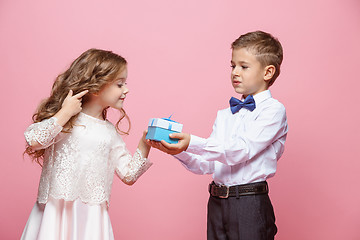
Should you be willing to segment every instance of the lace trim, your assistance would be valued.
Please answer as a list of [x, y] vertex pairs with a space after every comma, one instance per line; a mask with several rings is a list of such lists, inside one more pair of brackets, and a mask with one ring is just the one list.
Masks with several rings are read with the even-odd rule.
[[30, 147], [33, 141], [35, 141], [42, 145], [42, 148], [46, 148], [51, 145], [54, 141], [54, 138], [62, 131], [63, 127], [56, 123], [57, 119], [53, 116], [52, 118], [44, 120], [40, 122], [36, 123], [33, 124], [28, 127], [24, 134], [26, 141]]
[[[66, 134], [56, 137], [56, 143], [54, 140], [57, 133], [61, 131], [61, 127], [57, 128], [56, 119], [51, 119], [45, 120], [39, 123], [35, 123], [29, 127], [25, 134], [29, 143], [40, 140], [41, 144], [50, 145], [45, 149], [44, 162], [39, 185], [38, 198], [38, 203], [46, 203], [49, 197], [57, 199], [63, 199], [67, 201], [72, 201], [78, 198], [85, 203], [96, 204], [100, 204], [106, 201], [109, 206], [110, 195], [112, 183], [115, 171], [124, 183], [131, 185], [153, 164], [143, 157], [139, 149], [137, 149], [133, 156], [126, 150], [125, 144], [117, 133], [115, 127], [109, 122], [104, 122], [107, 124], [101, 124], [93, 119], [80, 116], [70, 134]], [[48, 131], [40, 137], [34, 135], [43, 133], [44, 131]]]
[[138, 149], [137, 149], [134, 155], [132, 160], [128, 165], [129, 169], [127, 173], [122, 180], [125, 183], [131, 185], [135, 183], [139, 177], [149, 169], [152, 164], [147, 158], [143, 158], [142, 155], [141, 151]]

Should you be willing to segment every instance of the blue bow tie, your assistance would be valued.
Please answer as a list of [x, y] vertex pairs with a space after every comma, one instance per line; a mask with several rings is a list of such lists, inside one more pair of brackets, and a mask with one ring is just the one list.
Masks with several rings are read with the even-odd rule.
[[229, 100], [231, 110], [233, 114], [234, 114], [239, 111], [242, 107], [249, 109], [247, 110], [253, 111], [256, 107], [256, 105], [254, 99], [252, 95], [248, 95], [244, 101], [245, 102], [243, 102], [236, 98], [232, 97], [231, 96], [230, 102]]

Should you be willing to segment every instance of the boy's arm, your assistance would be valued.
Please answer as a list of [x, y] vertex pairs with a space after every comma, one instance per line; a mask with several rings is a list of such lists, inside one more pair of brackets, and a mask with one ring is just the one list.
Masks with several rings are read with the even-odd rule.
[[[146, 140], [149, 145], [162, 151], [169, 154], [174, 155], [175, 158], [179, 160], [186, 169], [196, 174], [201, 174], [201, 175], [214, 173], [214, 162], [210, 162], [205, 159], [200, 155], [193, 154], [185, 151], [188, 147], [191, 140], [192, 135], [185, 133], [174, 133], [169, 135], [170, 137], [179, 139], [178, 144], [170, 144], [163, 140], [160, 142], [150, 140]], [[212, 137], [215, 135], [213, 130]]]
[[[175, 154], [180, 151], [185, 151], [200, 156], [203, 160], [210, 161], [218, 161], [227, 165], [235, 165], [249, 160], [261, 153], [265, 149], [269, 147], [277, 140], [287, 134], [287, 125], [285, 108], [281, 104], [281, 107], [274, 107], [265, 109], [251, 125], [246, 130], [238, 129], [236, 133], [233, 133], [232, 138], [221, 141], [213, 135], [207, 139], [201, 138], [196, 136], [183, 134], [174, 134], [174, 137], [182, 139], [178, 144], [169, 144], [165, 142], [161, 142], [159, 147], [155, 147], [170, 154]], [[216, 125], [217, 120], [214, 125], [214, 130], [220, 131]], [[281, 151], [281, 149], [274, 149], [275, 152]], [[217, 121], [219, 116], [218, 114]]]
[[217, 138], [211, 138], [205, 139], [193, 136], [191, 140], [191, 143], [187, 149], [188, 152], [201, 155], [208, 161], [218, 161], [227, 165], [235, 165], [250, 160], [263, 152], [267, 148], [273, 146], [274, 152], [277, 156], [279, 151], [282, 151], [280, 144], [273, 145], [273, 143], [281, 138], [286, 136], [288, 128], [287, 127], [286, 113], [283, 105], [279, 106], [271, 107], [263, 110], [261, 114], [250, 124], [248, 125], [246, 129], [238, 129], [227, 139], [221, 141]]
[[185, 151], [189, 145], [191, 138], [190, 134], [184, 133], [174, 133], [169, 136], [172, 138], [178, 138], [179, 142], [176, 144], [170, 144], [163, 140], [160, 142], [150, 140], [146, 140], [149, 145], [162, 151], [169, 154], [174, 155], [175, 158], [179, 160], [186, 169], [196, 174], [212, 174], [214, 171], [214, 162], [209, 162], [202, 158], [202, 156], [186, 152]]
[[200, 155], [198, 155], [187, 152], [185, 152], [185, 151], [173, 156], [179, 160], [184, 167], [188, 170], [196, 174], [204, 175], [205, 174], [210, 174], [214, 173], [215, 167], [215, 162], [213, 161], [207, 161]]

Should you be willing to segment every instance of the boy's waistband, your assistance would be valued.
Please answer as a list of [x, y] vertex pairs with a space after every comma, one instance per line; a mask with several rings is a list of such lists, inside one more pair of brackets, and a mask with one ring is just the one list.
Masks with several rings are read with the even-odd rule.
[[211, 196], [221, 198], [235, 197], [239, 198], [241, 196], [259, 194], [267, 194], [268, 192], [268, 185], [266, 181], [259, 182], [247, 184], [238, 185], [227, 187], [229, 186], [221, 185], [219, 186], [212, 181], [209, 185], [209, 192]]

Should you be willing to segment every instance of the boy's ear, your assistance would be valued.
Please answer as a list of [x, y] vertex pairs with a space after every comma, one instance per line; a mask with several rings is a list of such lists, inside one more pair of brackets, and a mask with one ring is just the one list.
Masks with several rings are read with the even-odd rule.
[[265, 81], [271, 80], [274, 75], [276, 71], [276, 69], [274, 65], [269, 65], [265, 67], [264, 78]]

